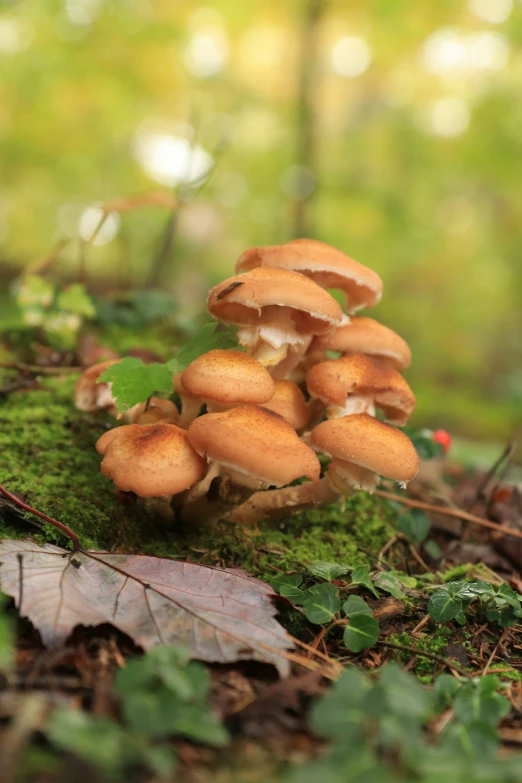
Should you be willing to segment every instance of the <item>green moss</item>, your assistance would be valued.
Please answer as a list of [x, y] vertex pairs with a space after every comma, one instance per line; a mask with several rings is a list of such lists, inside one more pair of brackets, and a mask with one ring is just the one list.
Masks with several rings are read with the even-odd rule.
[[[362, 494], [349, 499], [344, 509], [337, 505], [301, 513], [283, 520], [260, 522], [258, 526], [247, 528], [225, 522], [188, 532], [163, 526], [134, 503], [118, 499], [113, 484], [100, 473], [100, 458], [95, 449], [95, 443], [108, 425], [109, 419], [85, 414], [75, 410], [72, 400], [76, 376], [69, 375], [63, 378], [46, 380], [42, 389], [16, 392], [0, 403], [0, 482], [38, 509], [56, 518], [73, 529], [86, 547], [141, 551], [157, 555], [183, 557], [207, 563], [241, 566], [251, 573], [265, 578], [282, 571], [302, 570], [313, 560], [339, 561], [353, 566], [374, 561], [379, 550], [393, 533], [388, 523], [394, 513], [388, 505], [378, 499]], [[35, 530], [11, 518], [0, 520], [0, 535], [21, 537]], [[47, 524], [43, 528], [44, 539], [64, 545], [65, 540], [58, 530]]]
[[[106, 547], [116, 542], [131, 545], [138, 541], [138, 529], [136, 523], [117, 502], [113, 488], [98, 470], [100, 460], [94, 445], [107, 426], [103, 417], [97, 418], [85, 415], [75, 409], [72, 403], [75, 375], [46, 381], [43, 389], [27, 392], [15, 392], [5, 401], [0, 403], [0, 481], [9, 490], [21, 496], [31, 505], [73, 528], [85, 546]], [[65, 539], [53, 526], [46, 524], [43, 529], [46, 540], [63, 544]], [[0, 520], [0, 535], [14, 535], [13, 523]]]

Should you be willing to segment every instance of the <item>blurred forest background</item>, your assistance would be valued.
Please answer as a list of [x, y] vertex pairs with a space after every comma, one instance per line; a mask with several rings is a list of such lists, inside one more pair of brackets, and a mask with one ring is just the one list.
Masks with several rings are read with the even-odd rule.
[[209, 285], [230, 274], [237, 256], [249, 245], [279, 243], [297, 235], [313, 236], [333, 244], [378, 272], [385, 282], [383, 303], [369, 313], [401, 333], [413, 347], [413, 362], [408, 377], [419, 400], [416, 425], [447, 426], [453, 433], [484, 440], [509, 438], [520, 425], [522, 406], [522, 48], [522, 3], [518, 0], [257, 0], [215, 0], [211, 3], [151, 0], [1, 0], [0, 7], [0, 278], [4, 295], [20, 270], [63, 240], [70, 239], [52, 273], [72, 281], [78, 276], [78, 237], [88, 240], [99, 219], [100, 203], [163, 190], [181, 197], [182, 206], [174, 216], [162, 207], [111, 215], [90, 246], [86, 262], [87, 285], [99, 292], [149, 286], [173, 291], [181, 312], [200, 311]]

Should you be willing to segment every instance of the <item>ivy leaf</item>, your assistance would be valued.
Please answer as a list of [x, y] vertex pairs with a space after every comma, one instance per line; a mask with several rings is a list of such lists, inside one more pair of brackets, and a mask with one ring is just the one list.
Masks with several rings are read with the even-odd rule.
[[330, 582], [334, 579], [349, 572], [349, 567], [345, 565], [332, 563], [324, 561], [317, 561], [310, 564], [307, 568], [308, 572], [313, 576], [323, 579]]
[[351, 576], [353, 584], [359, 584], [365, 587], [377, 598], [379, 598], [379, 594], [371, 580], [368, 568], [367, 566], [360, 566], [353, 570]]
[[306, 592], [306, 596], [303, 605], [303, 610], [306, 617], [310, 622], [320, 625], [332, 621], [335, 615], [340, 610], [340, 601], [337, 587], [330, 583], [323, 583], [310, 587]]
[[307, 593], [298, 587], [302, 581], [302, 575], [291, 574], [289, 575], [281, 575], [274, 578], [270, 582], [275, 591], [292, 602], [292, 603], [302, 605]]
[[189, 364], [203, 354], [211, 350], [220, 349], [227, 349], [234, 348], [238, 349], [237, 340], [231, 331], [222, 330], [216, 322], [209, 322], [202, 327], [197, 334], [193, 337], [182, 347], [174, 358], [167, 362], [167, 366], [172, 374], [179, 372], [186, 368]]
[[104, 382], [112, 383], [112, 394], [116, 401], [116, 405], [120, 413], [124, 412], [135, 405], [146, 400], [156, 392], [172, 393], [172, 374], [167, 365], [156, 363], [144, 364], [143, 360], [133, 357], [126, 357], [116, 364], [112, 365], [97, 379], [97, 383]]
[[517, 610], [521, 610], [521, 605], [520, 598], [516, 592], [506, 583], [502, 583], [498, 589], [497, 595], [505, 600], [513, 609]]
[[96, 310], [93, 302], [86, 290], [84, 285], [80, 283], [76, 283], [69, 286], [58, 293], [57, 300], [57, 306], [59, 310], [65, 311], [89, 318], [94, 318], [96, 315]]
[[130, 661], [124, 669], [119, 670], [116, 677], [116, 689], [122, 701], [122, 711], [125, 722], [136, 731], [154, 738], [165, 738], [175, 734], [181, 734], [199, 742], [222, 747], [228, 740], [228, 733], [208, 710], [207, 698], [210, 681], [206, 669], [196, 661], [188, 662], [188, 651], [181, 658], [177, 648], [158, 647], [142, 658]]
[[397, 517], [396, 524], [397, 528], [415, 544], [420, 544], [425, 540], [429, 532], [431, 525], [430, 520], [424, 512], [417, 509], [413, 509], [401, 514]]
[[400, 599], [404, 596], [404, 592], [398, 578], [391, 573], [381, 572], [375, 580], [375, 585], [381, 590], [390, 593], [394, 598]]
[[465, 584], [460, 591], [460, 595], [464, 597], [473, 599], [478, 597], [482, 599], [495, 595], [495, 589], [492, 584], [481, 580], [478, 580], [474, 582]]
[[372, 608], [358, 595], [350, 595], [343, 605], [343, 612], [349, 617], [354, 614], [361, 613], [373, 616]]
[[456, 618], [462, 610], [462, 602], [460, 598], [451, 594], [448, 590], [441, 589], [434, 592], [428, 603], [428, 612], [435, 621], [441, 623], [447, 622]]
[[508, 604], [497, 608], [491, 609], [486, 612], [486, 619], [490, 622], [495, 622], [501, 627], [510, 627], [517, 623], [517, 617], [512, 608]]
[[349, 624], [345, 629], [343, 638], [345, 646], [352, 652], [359, 652], [374, 645], [379, 636], [379, 624], [373, 617], [364, 612], [360, 612], [351, 615], [349, 619]]

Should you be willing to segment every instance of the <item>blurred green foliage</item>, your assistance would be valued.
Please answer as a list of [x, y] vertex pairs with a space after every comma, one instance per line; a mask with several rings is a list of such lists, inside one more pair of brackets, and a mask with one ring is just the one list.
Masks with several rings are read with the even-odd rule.
[[[235, 259], [246, 246], [285, 241], [299, 228], [339, 247], [379, 272], [386, 286], [382, 304], [371, 313], [401, 333], [413, 347], [413, 366], [407, 375], [420, 400], [415, 424], [442, 424], [469, 437], [508, 437], [519, 423], [522, 398], [522, 219], [518, 166], [522, 151], [520, 87], [522, 4], [509, 0], [370, 0], [312, 0], [239, 4], [226, 0], [173, 3], [169, 0], [29, 0], [0, 4], [0, 275], [5, 281], [63, 238], [72, 240], [52, 269], [57, 275], [101, 289], [139, 288], [160, 272], [162, 287], [171, 290], [183, 311], [201, 309], [208, 284], [231, 272]], [[175, 186], [185, 205], [167, 228], [168, 208], [158, 206], [111, 217], [88, 248], [80, 249], [75, 236], [91, 237], [99, 218], [92, 205]], [[216, 168], [195, 199], [193, 185], [202, 183], [213, 157]]]

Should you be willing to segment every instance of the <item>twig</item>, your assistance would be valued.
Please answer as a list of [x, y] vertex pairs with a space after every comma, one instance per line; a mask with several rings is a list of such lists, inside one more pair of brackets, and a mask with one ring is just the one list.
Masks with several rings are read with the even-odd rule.
[[71, 243], [72, 239], [61, 239], [56, 245], [45, 257], [36, 260], [27, 265], [23, 272], [23, 276], [40, 275], [46, 272], [60, 256], [63, 250]]
[[404, 505], [432, 512], [470, 522], [475, 524], [495, 531], [499, 533], [517, 538], [522, 539], [522, 532], [489, 521], [469, 513], [463, 510], [449, 509], [442, 507], [408, 498], [389, 492], [382, 490], [376, 490], [374, 494], [381, 497], [398, 502]]
[[506, 637], [509, 630], [507, 627], [502, 633], [494, 649], [491, 654], [481, 675], [482, 677], [486, 675], [488, 671], [490, 666], [494, 659], [500, 646]]
[[416, 626], [411, 633], [411, 635], [415, 637], [418, 633], [418, 632], [422, 630], [428, 622], [430, 618], [430, 614], [426, 614], [422, 620]]
[[470, 505], [470, 510], [473, 510], [479, 500], [484, 498], [484, 494], [488, 484], [494, 476], [498, 469], [502, 467], [504, 462], [508, 463], [505, 467], [509, 468], [511, 460], [516, 450], [516, 446], [515, 442], [510, 442], [488, 470], [479, 485], [472, 502]]
[[465, 671], [452, 661], [437, 654], [427, 652], [417, 649], [414, 647], [400, 645], [393, 643], [380, 640], [376, 642], [377, 645], [395, 649], [415, 655], [422, 656], [444, 665], [446, 667], [454, 670], [461, 675], [467, 677], [468, 679], [472, 679], [473, 675]]
[[15, 370], [22, 372], [28, 372], [32, 373], [53, 375], [71, 372], [82, 372], [85, 368], [81, 366], [53, 366], [33, 364], [17, 363], [8, 363], [0, 362], [0, 366], [2, 369]]
[[15, 505], [31, 513], [56, 527], [69, 537], [73, 545], [75, 551], [81, 550], [81, 545], [79, 540], [75, 534], [67, 526], [42, 512], [35, 509], [22, 501], [15, 495], [10, 492], [0, 484], [0, 493], [10, 500]]

